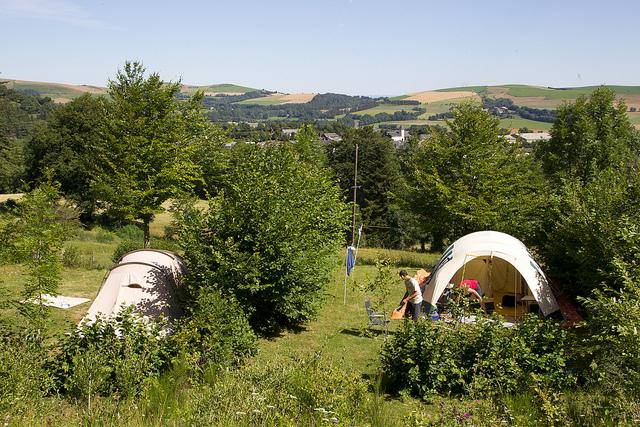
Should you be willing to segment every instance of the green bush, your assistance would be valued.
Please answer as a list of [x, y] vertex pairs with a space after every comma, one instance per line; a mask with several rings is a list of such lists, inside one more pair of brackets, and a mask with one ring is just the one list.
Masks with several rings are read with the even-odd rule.
[[174, 347], [166, 336], [166, 325], [162, 322], [145, 322], [138, 318], [130, 307], [124, 309], [113, 319], [98, 318], [94, 323], [83, 325], [79, 328], [73, 328], [62, 341], [60, 352], [54, 366], [59, 388], [79, 400], [90, 402], [91, 398], [100, 395], [104, 396], [116, 394], [123, 396], [132, 396], [138, 394], [150, 378], [156, 376], [168, 366], [174, 353]]
[[292, 148], [287, 145], [278, 145], [266, 149], [250, 148], [238, 152], [237, 166], [228, 173], [226, 190], [211, 200], [209, 209], [205, 212], [186, 206], [176, 214], [178, 235], [191, 276], [192, 288], [212, 287], [233, 295], [248, 312], [251, 324], [255, 329], [270, 332], [282, 327], [298, 324], [314, 316], [321, 302], [323, 286], [327, 283], [335, 263], [348, 216], [347, 207], [342, 201], [340, 190], [322, 168], [300, 162]]
[[122, 256], [127, 253], [135, 250], [142, 249], [144, 245], [142, 240], [138, 240], [134, 241], [130, 240], [124, 240], [120, 242], [114, 251], [111, 258], [114, 263], [119, 261]]
[[115, 234], [123, 240], [142, 241], [144, 233], [140, 228], [132, 224], [128, 224], [119, 228], [115, 230]]
[[623, 282], [616, 265], [617, 259], [626, 263], [637, 263], [640, 244], [640, 211], [637, 204], [640, 199], [640, 176], [637, 171], [616, 172], [608, 170], [595, 174], [591, 181], [583, 185], [575, 182], [566, 182], [551, 199], [551, 208], [548, 213], [550, 225], [546, 227], [546, 233], [541, 240], [540, 249], [551, 275], [562, 279], [564, 288], [574, 294], [588, 296], [591, 290], [599, 288], [604, 282], [614, 289], [619, 289]]
[[510, 328], [503, 328], [499, 318], [479, 319], [477, 323], [459, 325], [451, 329], [439, 322], [407, 322], [383, 347], [381, 355], [386, 385], [393, 391], [407, 390], [425, 399], [438, 395], [500, 396], [534, 387], [560, 389], [571, 384], [574, 378], [567, 372], [565, 351], [566, 333], [558, 325], [529, 314], [520, 325]]
[[211, 289], [203, 289], [190, 313], [180, 322], [173, 339], [178, 350], [191, 367], [200, 372], [211, 368], [216, 369], [220, 367], [234, 367], [241, 363], [244, 358], [255, 354], [257, 347], [256, 338], [249, 324], [246, 316], [237, 302], [231, 299], [225, 300], [218, 290]]
[[62, 256], [62, 261], [64, 266], [74, 268], [80, 267], [82, 264], [82, 258], [79, 250], [76, 246], [70, 245], [65, 247]]
[[22, 332], [17, 334], [8, 334], [0, 337], [0, 414], [9, 409], [14, 416], [23, 410], [33, 406], [47, 393], [52, 386], [52, 378], [46, 368], [47, 354], [37, 333]]
[[629, 265], [617, 259], [618, 273], [623, 283], [622, 289], [614, 290], [606, 287], [602, 290], [595, 290], [589, 298], [580, 299], [587, 311], [587, 320], [582, 326], [584, 333], [580, 342], [582, 371], [588, 385], [596, 387], [603, 393], [620, 398], [640, 398], [640, 289], [637, 284], [640, 279], [640, 266], [636, 263]]

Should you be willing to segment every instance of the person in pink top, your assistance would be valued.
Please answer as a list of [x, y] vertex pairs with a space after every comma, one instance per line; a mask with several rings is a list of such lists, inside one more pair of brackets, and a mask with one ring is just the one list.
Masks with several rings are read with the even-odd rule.
[[482, 300], [483, 293], [478, 281], [474, 279], [463, 279], [458, 286], [460, 288], [465, 288], [470, 295], [470, 296], [479, 300], [482, 309], [485, 310], [483, 299]]

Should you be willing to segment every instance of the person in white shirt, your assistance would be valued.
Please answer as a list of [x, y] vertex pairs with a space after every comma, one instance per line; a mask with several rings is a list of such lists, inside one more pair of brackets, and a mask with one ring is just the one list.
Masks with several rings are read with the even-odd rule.
[[399, 273], [400, 277], [405, 281], [406, 292], [401, 302], [401, 305], [408, 304], [407, 308], [405, 312], [405, 316], [411, 316], [414, 321], [417, 320], [421, 312], [421, 308], [423, 300], [421, 289], [417, 280], [409, 275], [406, 270], [400, 270]]

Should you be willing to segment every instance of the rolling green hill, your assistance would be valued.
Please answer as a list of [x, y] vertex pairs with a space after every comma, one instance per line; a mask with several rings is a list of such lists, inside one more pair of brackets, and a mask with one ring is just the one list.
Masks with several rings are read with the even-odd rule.
[[[42, 82], [6, 79], [1, 81], [6, 82], [7, 87], [21, 91], [25, 91], [45, 97], [50, 97], [54, 102], [63, 103], [67, 102], [86, 93], [101, 95], [106, 94], [107, 89], [103, 87], [84, 85], [74, 85], [58, 83]], [[199, 90], [203, 91], [207, 95], [213, 96], [217, 94], [228, 95], [239, 95], [258, 90], [253, 88], [231, 84], [212, 84], [214, 85], [199, 86], [183, 85], [181, 91], [186, 94], [192, 94]]]
[[102, 94], [106, 93], [106, 88], [86, 85], [74, 85], [57, 83], [41, 82], [18, 80], [1, 80], [6, 83], [8, 88], [20, 91], [24, 91], [39, 95], [43, 97], [49, 97], [55, 102], [63, 103], [80, 96], [85, 93]]
[[[467, 91], [474, 92], [481, 96], [487, 96], [493, 98], [506, 98], [510, 99], [517, 105], [535, 108], [543, 108], [554, 109], [564, 101], [575, 101], [576, 98], [583, 95], [587, 96], [600, 86], [591, 86], [567, 88], [559, 88], [514, 84], [506, 84], [508, 85], [490, 86], [475, 86], [438, 89], [437, 92]], [[615, 91], [619, 98], [625, 101], [628, 106], [640, 106], [640, 86], [605, 85], [609, 88]]]
[[210, 94], [218, 94], [239, 95], [251, 92], [257, 91], [258, 89], [243, 86], [232, 84], [224, 83], [226, 84], [215, 84], [203, 86], [199, 86], [183, 85], [182, 92], [189, 94], [199, 90], [203, 91], [205, 95]]

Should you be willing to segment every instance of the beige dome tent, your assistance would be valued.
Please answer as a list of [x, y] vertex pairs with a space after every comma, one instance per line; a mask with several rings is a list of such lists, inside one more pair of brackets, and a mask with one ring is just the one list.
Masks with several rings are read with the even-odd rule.
[[146, 318], [156, 318], [162, 315], [170, 319], [178, 317], [181, 313], [176, 298], [176, 292], [182, 276], [185, 272], [184, 265], [178, 256], [168, 251], [149, 249], [143, 249], [127, 253], [122, 256], [117, 264], [111, 268], [104, 280], [101, 289], [81, 322], [93, 321], [99, 314], [106, 317], [116, 315], [122, 307], [134, 305], [137, 313]]
[[423, 295], [425, 302], [434, 307], [449, 283], [459, 284], [463, 279], [477, 279], [486, 297], [493, 300], [497, 304], [504, 304], [508, 301], [513, 304], [526, 304], [526, 308], [538, 306], [540, 311], [546, 316], [559, 310], [559, 307], [544, 274], [523, 243], [508, 234], [492, 231], [480, 231], [463, 236], [448, 247], [434, 268], [427, 282]]

